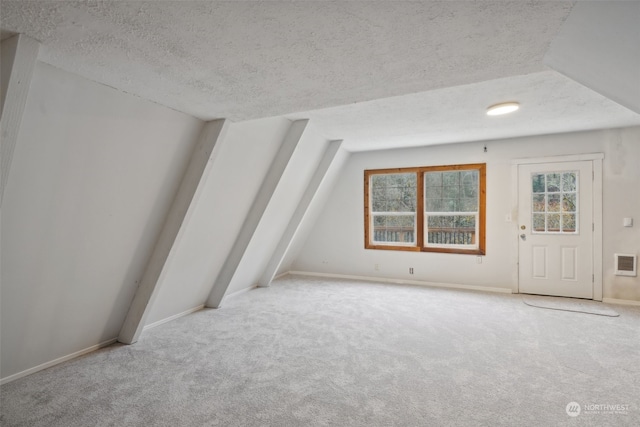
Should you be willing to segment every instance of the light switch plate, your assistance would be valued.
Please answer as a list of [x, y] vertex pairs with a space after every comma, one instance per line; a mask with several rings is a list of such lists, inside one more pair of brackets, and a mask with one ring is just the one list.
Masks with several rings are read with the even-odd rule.
[[624, 218], [623, 221], [623, 226], [626, 227], [632, 227], [633, 225], [633, 218]]

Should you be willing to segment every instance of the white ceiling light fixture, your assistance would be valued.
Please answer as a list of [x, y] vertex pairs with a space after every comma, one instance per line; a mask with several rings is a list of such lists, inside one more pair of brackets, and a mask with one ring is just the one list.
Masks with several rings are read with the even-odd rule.
[[520, 107], [518, 102], [504, 102], [506, 103], [501, 103], [493, 105], [487, 108], [487, 115], [494, 116], [507, 114], [515, 111], [519, 109]]

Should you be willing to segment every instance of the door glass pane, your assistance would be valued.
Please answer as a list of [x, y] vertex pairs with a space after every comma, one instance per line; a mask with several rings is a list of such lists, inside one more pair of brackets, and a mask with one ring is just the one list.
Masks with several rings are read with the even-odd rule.
[[576, 215], [574, 214], [563, 214], [562, 217], [562, 227], [564, 232], [575, 232], [576, 230]]
[[562, 211], [565, 212], [576, 212], [576, 199], [577, 195], [575, 194], [564, 194], [563, 197]]
[[560, 214], [548, 214], [547, 217], [547, 231], [552, 232], [557, 232], [561, 231], [560, 228]]
[[535, 193], [544, 193], [545, 191], [545, 175], [543, 174], [534, 174], [532, 177], [532, 192]]
[[534, 213], [533, 216], [533, 230], [536, 232], [544, 232], [546, 231], [545, 222], [545, 214], [538, 214]]
[[546, 211], [546, 207], [545, 198], [544, 194], [534, 194], [533, 197], [533, 205], [532, 203], [533, 212], [544, 212]]
[[547, 174], [546, 178], [547, 184], [547, 192], [556, 192], [560, 191], [560, 180], [561, 174], [557, 173], [549, 173], [551, 174]]
[[577, 171], [560, 171], [562, 172], [532, 173], [532, 204], [531, 208], [532, 222], [532, 229], [534, 233], [574, 234], [578, 233], [578, 220], [579, 206], [578, 201], [579, 176]]
[[567, 173], [563, 173], [562, 176], [562, 190], [566, 192], [575, 192], [577, 188], [577, 176], [575, 172], [569, 172]]

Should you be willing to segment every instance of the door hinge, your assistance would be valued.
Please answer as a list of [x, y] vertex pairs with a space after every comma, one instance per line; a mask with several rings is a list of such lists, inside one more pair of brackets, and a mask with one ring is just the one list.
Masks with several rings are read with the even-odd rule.
[[596, 275], [592, 274], [592, 283], [596, 282], [595, 281], [595, 276]]
[[592, 223], [592, 231], [595, 231], [595, 223]]

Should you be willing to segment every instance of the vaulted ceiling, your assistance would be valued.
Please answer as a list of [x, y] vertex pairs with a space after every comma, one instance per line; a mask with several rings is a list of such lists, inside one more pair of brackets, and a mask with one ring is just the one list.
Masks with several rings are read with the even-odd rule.
[[[99, 82], [203, 119], [226, 118], [236, 121], [282, 115], [291, 118], [309, 118], [327, 138], [344, 139], [347, 149], [360, 150], [476, 140], [640, 124], [640, 115], [544, 66], [544, 56], [573, 9], [575, 1], [393, 1], [365, 2], [331, 1], [108, 1], [102, 2], [2, 1], [1, 22], [3, 36], [21, 32], [42, 42], [40, 60]], [[516, 99], [524, 106], [518, 116], [500, 121], [487, 119], [483, 112], [489, 104]]]

